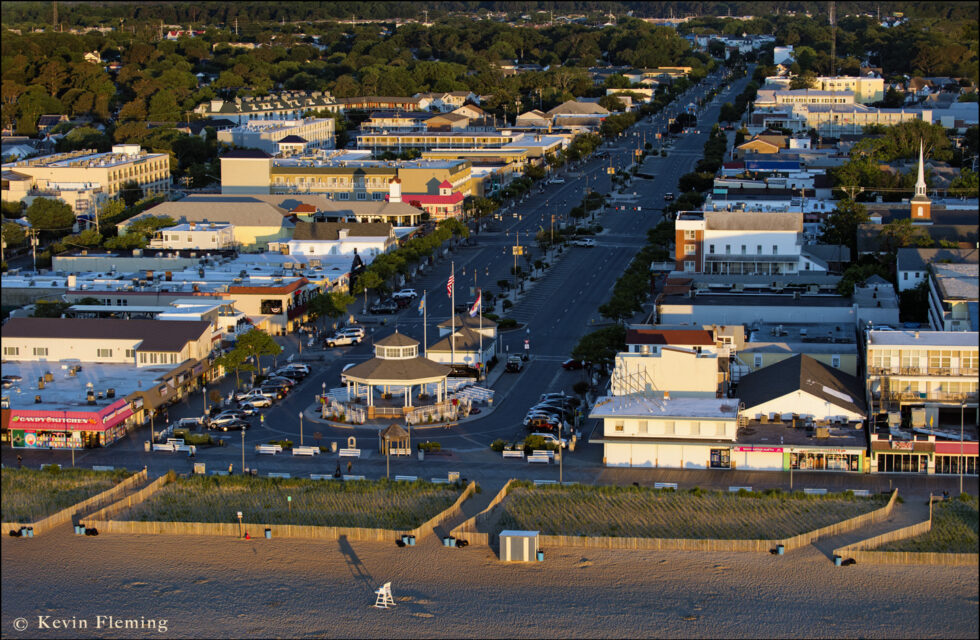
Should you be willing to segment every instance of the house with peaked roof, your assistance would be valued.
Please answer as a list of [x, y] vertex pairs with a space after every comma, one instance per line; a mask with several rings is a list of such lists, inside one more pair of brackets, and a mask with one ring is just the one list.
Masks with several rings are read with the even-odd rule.
[[804, 354], [799, 354], [748, 374], [741, 378], [736, 391], [743, 405], [740, 415], [759, 420], [764, 416], [771, 420], [779, 420], [782, 415], [789, 414], [813, 420], [855, 423], [863, 421], [867, 416], [863, 383], [856, 377], [834, 368]]
[[539, 110], [534, 109], [517, 116], [515, 126], [522, 127], [536, 126], [543, 127], [548, 127], [551, 123], [551, 117], [547, 114]]
[[493, 358], [496, 346], [495, 340], [490, 339], [480, 334], [480, 332], [464, 326], [435, 343], [426, 347], [426, 356], [431, 360], [445, 364], [470, 367], [478, 369], [483, 369], [488, 361]]
[[391, 223], [323, 222], [305, 222], [299, 221], [295, 223], [292, 239], [283, 244], [290, 255], [316, 256], [337, 255], [359, 255], [365, 263], [369, 263], [377, 256], [398, 246], [397, 239]]
[[402, 195], [403, 200], [411, 205], [427, 212], [432, 220], [440, 221], [449, 218], [461, 218], [463, 214], [463, 206], [464, 197], [462, 193], [453, 190], [452, 184], [447, 180], [443, 180], [438, 186], [438, 194], [406, 193]]
[[900, 292], [915, 288], [922, 282], [927, 281], [929, 265], [935, 263], [949, 263], [954, 264], [965, 263], [978, 264], [980, 253], [976, 247], [967, 249], [937, 248], [900, 248], [897, 252], [896, 264], [898, 287]]

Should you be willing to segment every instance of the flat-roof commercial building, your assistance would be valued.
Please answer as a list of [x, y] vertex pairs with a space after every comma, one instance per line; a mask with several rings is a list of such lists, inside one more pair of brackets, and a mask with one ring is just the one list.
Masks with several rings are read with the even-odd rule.
[[108, 199], [119, 197], [123, 185], [132, 182], [138, 184], [144, 194], [169, 191], [171, 179], [169, 155], [144, 152], [136, 144], [113, 145], [111, 152], [99, 153], [92, 149], [42, 156], [2, 165], [3, 175], [2, 200], [30, 202], [38, 196], [61, 199], [71, 205], [76, 214], [93, 213]]
[[929, 318], [931, 329], [938, 331], [980, 331], [980, 312], [978, 312], [978, 277], [980, 277], [980, 265], [973, 263], [951, 264], [933, 263], [929, 268]]

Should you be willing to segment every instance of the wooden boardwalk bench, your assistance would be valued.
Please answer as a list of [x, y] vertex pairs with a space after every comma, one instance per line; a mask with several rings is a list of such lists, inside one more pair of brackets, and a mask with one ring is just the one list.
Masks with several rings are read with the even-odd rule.
[[527, 462], [530, 463], [534, 462], [546, 463], [546, 464], [550, 462], [550, 458], [545, 455], [532, 455], [527, 457]]
[[750, 492], [752, 491], [752, 486], [729, 486], [729, 493], [736, 493], [743, 489]]
[[829, 492], [824, 488], [805, 488], [804, 493], [808, 495], [825, 495]]
[[339, 457], [353, 457], [360, 458], [360, 449], [339, 449]]
[[558, 481], [552, 480], [534, 480], [534, 486], [549, 485], [556, 485]]
[[411, 449], [405, 448], [390, 448], [391, 455], [396, 455], [411, 456], [412, 454]]
[[152, 449], [154, 451], [165, 451], [174, 452], [175, 450], [174, 445], [170, 443], [164, 444], [153, 444]]
[[670, 489], [677, 490], [678, 486], [677, 483], [657, 482], [653, 485], [655, 489]]
[[115, 467], [111, 466], [93, 466], [93, 470], [96, 471], [113, 471]]
[[523, 450], [518, 450], [514, 451], [510, 450], [503, 450], [502, 453], [503, 458], [519, 458], [523, 459], [525, 454]]
[[293, 447], [292, 451], [292, 455], [305, 455], [312, 456], [320, 453], [319, 447], [315, 446], [302, 446], [300, 447]]
[[328, 474], [310, 474], [310, 478], [314, 480], [334, 480], [333, 476]]
[[854, 496], [863, 497], [870, 497], [871, 494], [870, 490], [864, 489], [854, 489], [850, 490]]
[[414, 482], [418, 480], [417, 476], [399, 475], [395, 475], [395, 481], [399, 481]]
[[267, 477], [274, 478], [283, 478], [287, 479], [291, 477], [289, 473], [275, 472], [270, 472]]
[[430, 481], [435, 484], [448, 484], [449, 482], [448, 478], [439, 478], [433, 477]]
[[361, 475], [344, 475], [343, 478], [345, 481], [348, 480], [365, 480], [365, 476]]
[[226, 470], [212, 470], [210, 475], [219, 476], [228, 476], [229, 472]]
[[259, 454], [269, 454], [274, 455], [282, 452], [282, 447], [278, 444], [261, 444], [256, 446], [256, 452]]
[[548, 457], [549, 459], [553, 461], [556, 453], [552, 450], [533, 450], [532, 455], [539, 456], [543, 455]]

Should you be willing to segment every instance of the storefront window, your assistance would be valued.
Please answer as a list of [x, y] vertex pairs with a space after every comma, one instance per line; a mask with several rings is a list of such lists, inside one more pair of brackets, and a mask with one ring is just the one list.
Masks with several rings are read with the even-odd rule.
[[878, 463], [878, 472], [927, 473], [928, 467], [928, 456], [920, 454], [901, 454], [881, 453], [877, 455]]
[[966, 475], [978, 475], [977, 464], [978, 456], [941, 455], [937, 455], [935, 465], [935, 474], [948, 474], [957, 475], [961, 473], [960, 467], [961, 463], [965, 465], [961, 471]]
[[860, 471], [860, 454], [838, 453], [801, 452], [790, 454], [790, 464], [793, 469], [808, 470], [851, 471]]
[[730, 468], [730, 449], [710, 449], [710, 464], [711, 468]]

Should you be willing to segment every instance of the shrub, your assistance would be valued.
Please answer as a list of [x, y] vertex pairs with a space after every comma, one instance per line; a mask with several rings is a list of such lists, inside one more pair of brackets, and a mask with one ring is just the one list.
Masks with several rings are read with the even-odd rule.
[[291, 450], [293, 446], [293, 442], [290, 440], [270, 440], [269, 444], [277, 445], [281, 446], [283, 450]]
[[491, 443], [490, 447], [492, 451], [497, 452], [502, 452], [506, 446], [506, 442], [502, 439], [497, 439]]
[[498, 330], [505, 330], [517, 328], [518, 324], [516, 320], [512, 318], [508, 318], [504, 317], [498, 321]]
[[576, 394], [581, 395], [585, 395], [589, 387], [589, 383], [585, 381], [578, 381], [573, 386], [573, 390]]
[[438, 442], [427, 442], [418, 443], [417, 447], [419, 451], [432, 452], [437, 452], [441, 450], [441, 444]]

